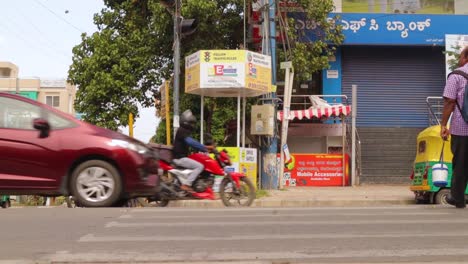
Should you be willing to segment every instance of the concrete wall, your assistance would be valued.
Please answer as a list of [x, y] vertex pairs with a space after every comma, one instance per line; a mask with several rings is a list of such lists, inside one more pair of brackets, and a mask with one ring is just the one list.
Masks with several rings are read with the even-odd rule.
[[76, 93], [76, 88], [67, 82], [64, 87], [41, 87], [39, 92], [38, 101], [43, 102], [41, 103], [46, 103], [46, 96], [59, 96], [59, 106], [55, 108], [67, 113], [74, 114], [75, 112], [73, 105]]
[[41, 79], [37, 77], [22, 77], [18, 75], [19, 70], [17, 66], [9, 62], [0, 62], [0, 92], [15, 92], [18, 86], [21, 92], [37, 92], [38, 94], [37, 100], [42, 103], [46, 103], [46, 96], [59, 96], [59, 106], [56, 108], [64, 112], [72, 114], [75, 113], [73, 104], [75, 99], [76, 91], [76, 87], [66, 82], [66, 79]]

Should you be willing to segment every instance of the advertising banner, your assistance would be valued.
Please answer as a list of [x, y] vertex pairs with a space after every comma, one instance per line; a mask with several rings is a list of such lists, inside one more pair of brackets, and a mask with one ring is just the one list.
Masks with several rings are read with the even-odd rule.
[[343, 179], [345, 186], [349, 186], [349, 156], [345, 155], [345, 177], [343, 178], [343, 162], [342, 155], [338, 154], [291, 154], [292, 158], [292, 162], [288, 163], [284, 173], [283, 184], [285, 186], [343, 186]]
[[[248, 148], [226, 147], [217, 147], [218, 151], [226, 150], [231, 161], [231, 165], [226, 167], [225, 170], [227, 172], [239, 172], [244, 174], [251, 180], [255, 187], [257, 186], [257, 149], [253, 148]], [[212, 189], [216, 192], [219, 192], [219, 186], [223, 178], [222, 176], [215, 178], [215, 183]]]
[[251, 52], [247, 52], [247, 59], [246, 68], [248, 71], [245, 77], [245, 85], [247, 88], [262, 91], [266, 91], [270, 90], [271, 82], [271, 57], [262, 54]]
[[200, 86], [205, 88], [216, 87], [214, 88], [223, 87], [241, 87], [245, 86], [245, 82], [244, 78], [245, 74], [245, 53], [241, 50], [213, 50], [211, 51], [201, 51], [202, 61], [202, 65], [200, 71]]
[[200, 86], [200, 52], [196, 52], [196, 53], [186, 57], [185, 66], [185, 86], [186, 92], [189, 92], [199, 88]]
[[216, 97], [256, 96], [265, 94], [271, 91], [271, 57], [266, 55], [246, 50], [202, 50], [190, 55], [185, 58], [185, 91], [188, 93]]

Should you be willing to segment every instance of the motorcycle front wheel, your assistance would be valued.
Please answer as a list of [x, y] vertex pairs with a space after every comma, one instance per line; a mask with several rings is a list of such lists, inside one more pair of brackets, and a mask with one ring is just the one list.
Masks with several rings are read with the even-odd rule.
[[250, 179], [246, 177], [242, 177], [240, 180], [240, 185], [237, 191], [236, 188], [233, 188], [235, 183], [229, 178], [224, 178], [220, 185], [219, 194], [222, 201], [225, 206], [231, 207], [246, 207], [251, 206], [254, 200], [256, 195], [255, 188], [253, 184]]

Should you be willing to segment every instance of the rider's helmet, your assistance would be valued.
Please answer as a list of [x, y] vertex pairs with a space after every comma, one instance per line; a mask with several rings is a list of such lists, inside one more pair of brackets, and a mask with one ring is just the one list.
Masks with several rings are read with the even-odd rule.
[[192, 114], [191, 110], [187, 110], [183, 112], [180, 117], [180, 123], [181, 127], [185, 128], [189, 130], [193, 130], [197, 121], [195, 116]]

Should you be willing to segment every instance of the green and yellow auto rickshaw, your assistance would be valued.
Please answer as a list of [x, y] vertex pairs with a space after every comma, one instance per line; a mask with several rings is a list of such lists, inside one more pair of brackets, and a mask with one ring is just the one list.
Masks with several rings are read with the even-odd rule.
[[10, 196], [6, 195], [0, 195], [0, 207], [3, 208], [7, 208], [11, 206]]
[[[410, 190], [414, 192], [416, 201], [421, 203], [447, 204], [445, 198], [450, 193], [452, 170], [452, 158], [453, 156], [450, 147], [450, 139], [444, 143], [443, 162], [448, 167], [448, 174], [447, 185], [442, 187], [436, 186], [433, 181], [433, 173], [432, 166], [440, 162], [441, 152], [443, 144], [443, 141], [440, 135], [440, 125], [435, 125], [427, 128], [418, 134], [417, 141], [416, 157], [413, 166], [413, 172], [411, 176], [411, 183]], [[468, 194], [466, 190], [464, 194]]]

